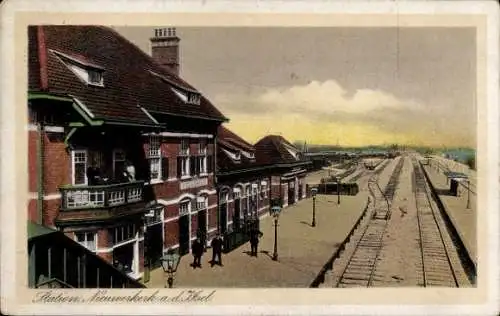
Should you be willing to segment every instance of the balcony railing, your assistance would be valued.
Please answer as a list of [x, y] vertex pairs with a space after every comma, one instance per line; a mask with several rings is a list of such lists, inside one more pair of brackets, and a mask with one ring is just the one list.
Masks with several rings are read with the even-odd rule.
[[125, 183], [105, 185], [87, 186], [73, 186], [60, 188], [62, 196], [62, 210], [71, 210], [95, 208], [104, 208], [117, 206], [143, 201], [143, 193], [144, 181], [134, 181]]

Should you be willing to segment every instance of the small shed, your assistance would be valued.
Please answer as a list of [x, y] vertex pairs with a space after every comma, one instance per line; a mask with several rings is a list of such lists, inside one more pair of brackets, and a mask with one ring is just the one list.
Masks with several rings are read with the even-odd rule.
[[460, 172], [446, 171], [448, 172], [444, 172], [444, 174], [450, 182], [450, 194], [454, 196], [458, 196], [458, 187], [460, 182], [464, 181], [468, 181], [469, 177], [465, 174]]

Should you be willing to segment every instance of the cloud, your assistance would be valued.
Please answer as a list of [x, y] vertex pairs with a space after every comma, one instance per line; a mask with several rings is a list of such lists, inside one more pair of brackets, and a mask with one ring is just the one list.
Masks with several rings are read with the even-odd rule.
[[[310, 138], [317, 142], [335, 143], [341, 134], [346, 145], [359, 145], [396, 142], [439, 145], [459, 142], [463, 145], [474, 145], [474, 129], [468, 128], [467, 124], [453, 124], [453, 120], [460, 121], [464, 120], [452, 115], [445, 119], [449, 113], [441, 107], [435, 107], [432, 112], [430, 106], [411, 99], [401, 99], [390, 93], [381, 90], [361, 89], [350, 93], [334, 80], [329, 80], [323, 82], [313, 81], [305, 85], [277, 88], [248, 92], [236, 92], [216, 95], [213, 101], [231, 120], [231, 125], [253, 140], [260, 135], [280, 132], [293, 140]], [[249, 124], [252, 128], [244, 129], [240, 124]]]

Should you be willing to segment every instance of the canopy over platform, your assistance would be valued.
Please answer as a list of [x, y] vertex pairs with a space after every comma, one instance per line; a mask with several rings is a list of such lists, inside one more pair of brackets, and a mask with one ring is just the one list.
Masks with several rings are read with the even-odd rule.
[[445, 173], [444, 171], [444, 175], [447, 176], [448, 179], [452, 179], [457, 181], [461, 181], [468, 180], [469, 178], [466, 174], [459, 172], [446, 171]]

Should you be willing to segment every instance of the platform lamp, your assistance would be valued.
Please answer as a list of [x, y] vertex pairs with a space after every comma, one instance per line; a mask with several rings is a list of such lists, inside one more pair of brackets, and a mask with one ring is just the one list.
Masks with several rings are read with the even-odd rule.
[[470, 209], [470, 180], [471, 179], [467, 178], [467, 202], [466, 209]]
[[315, 187], [314, 186], [311, 190], [311, 194], [313, 198], [312, 216], [312, 222], [311, 226], [314, 227], [316, 226], [315, 209], [316, 197], [316, 193], [317, 195], [318, 189]]
[[170, 250], [162, 257], [161, 261], [163, 269], [168, 278], [167, 279], [168, 288], [172, 288], [173, 286], [174, 278], [180, 261], [180, 257], [179, 254], [175, 253], [174, 252]]
[[337, 193], [338, 199], [337, 204], [340, 204], [340, 177], [336, 176], [338, 177], [335, 177], [334, 181], [336, 182], [337, 186]]
[[279, 216], [282, 208], [280, 207], [282, 206], [273, 206], [271, 209], [271, 215], [273, 216], [274, 220], [275, 233], [274, 236], [275, 237], [274, 242], [274, 251], [272, 259], [273, 261], [277, 261], [278, 260], [277, 241], [277, 229]]

